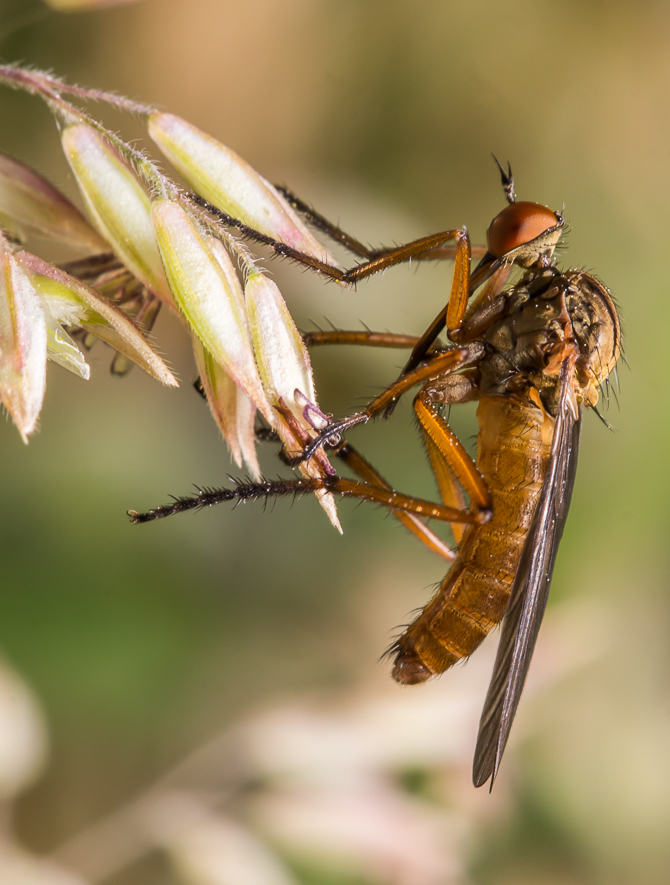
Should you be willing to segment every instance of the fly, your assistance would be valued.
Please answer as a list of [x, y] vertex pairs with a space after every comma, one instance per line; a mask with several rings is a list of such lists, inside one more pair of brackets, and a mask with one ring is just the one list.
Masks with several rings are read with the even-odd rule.
[[[567, 516], [574, 482], [583, 409], [596, 407], [600, 390], [614, 369], [622, 346], [618, 313], [608, 290], [594, 275], [576, 270], [561, 271], [554, 262], [554, 251], [566, 226], [563, 216], [540, 204], [516, 200], [513, 176], [498, 164], [508, 205], [493, 220], [487, 232], [487, 248], [472, 272], [470, 239], [465, 228], [446, 231], [391, 249], [370, 250], [284, 190], [291, 204], [321, 231], [363, 260], [348, 271], [333, 267], [266, 237], [204, 203], [209, 210], [247, 236], [339, 283], [353, 284], [385, 268], [408, 260], [455, 259], [450, 299], [420, 338], [385, 333], [333, 331], [306, 334], [306, 344], [350, 344], [413, 348], [401, 377], [364, 409], [326, 427], [298, 456], [282, 453], [287, 464], [309, 460], [321, 446], [328, 448], [358, 476], [355, 480], [340, 476], [237, 484], [233, 489], [208, 490], [142, 514], [129, 512], [135, 524], [226, 500], [242, 500], [324, 490], [384, 505], [427, 546], [452, 564], [437, 592], [392, 647], [393, 679], [406, 685], [424, 682], [472, 654], [490, 631], [502, 622], [500, 643], [480, 723], [473, 768], [475, 787], [495, 780], [524, 685], [547, 600], [556, 555]], [[389, 416], [399, 398], [420, 384], [413, 405], [442, 501], [438, 504], [399, 494], [343, 437], [344, 432], [377, 416]], [[478, 401], [477, 456], [473, 462], [440, 413], [441, 406]], [[450, 523], [458, 548], [453, 552], [424, 522], [427, 517]], [[506, 289], [511, 270], [520, 268], [521, 277]], [[435, 343], [446, 328], [447, 347]]]

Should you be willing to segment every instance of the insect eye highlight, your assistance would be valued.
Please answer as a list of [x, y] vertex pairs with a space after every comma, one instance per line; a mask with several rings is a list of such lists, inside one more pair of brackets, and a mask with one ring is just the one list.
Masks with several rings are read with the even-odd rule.
[[488, 249], [495, 257], [500, 257], [534, 240], [550, 229], [555, 228], [563, 223], [561, 216], [541, 204], [521, 201], [509, 205], [494, 218], [487, 232], [487, 243]]

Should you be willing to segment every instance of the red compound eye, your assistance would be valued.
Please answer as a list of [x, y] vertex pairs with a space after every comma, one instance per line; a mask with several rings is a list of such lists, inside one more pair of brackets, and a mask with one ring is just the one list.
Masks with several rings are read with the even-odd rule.
[[561, 221], [559, 216], [547, 207], [531, 202], [515, 202], [504, 209], [494, 218], [487, 232], [487, 241], [488, 249], [494, 256], [499, 257], [533, 240], [546, 231], [557, 226]]

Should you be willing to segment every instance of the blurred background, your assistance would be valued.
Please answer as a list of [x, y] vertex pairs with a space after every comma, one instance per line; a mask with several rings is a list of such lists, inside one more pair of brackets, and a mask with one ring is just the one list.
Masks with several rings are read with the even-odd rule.
[[[40, 431], [26, 448], [10, 421], [0, 428], [1, 549], [0, 646], [6, 659], [0, 682], [0, 794], [3, 798], [0, 883], [20, 883], [366, 885], [666, 883], [670, 877], [670, 672], [668, 403], [665, 358], [670, 318], [666, 256], [670, 191], [670, 5], [660, 1], [618, 2], [341, 0], [336, 4], [315, 0], [150, 0], [65, 13], [33, 0], [0, 0], [1, 57], [52, 70], [71, 82], [118, 92], [179, 114], [233, 148], [269, 180], [288, 186], [364, 242], [390, 244], [466, 223], [475, 244], [505, 202], [490, 152], [513, 165], [519, 197], [565, 209], [571, 228], [561, 262], [599, 274], [620, 304], [626, 338], [619, 399], [605, 413], [616, 432], [587, 415], [572, 510], [557, 563], [550, 606], [510, 747], [492, 796], [469, 785], [471, 755], [495, 647], [494, 637], [470, 662], [423, 689], [394, 686], [381, 652], [444, 574], [444, 566], [383, 512], [343, 502], [341, 538], [312, 500], [218, 509], [131, 528], [125, 515], [236, 474], [205, 406], [189, 385], [196, 375], [187, 335], [164, 312], [154, 337], [183, 382], [178, 391], [163, 389], [137, 369], [125, 380], [109, 376], [110, 350], [96, 345], [88, 385], [51, 364]], [[327, 324], [420, 334], [446, 299], [451, 265], [396, 268], [348, 293], [277, 261], [271, 269], [301, 329]], [[73, 198], [75, 193], [49, 113], [37, 98], [0, 91], [0, 148], [38, 169]], [[394, 379], [405, 354], [347, 349], [313, 353], [320, 405], [342, 416]], [[436, 495], [407, 404], [391, 421], [356, 430], [351, 439], [398, 489], [426, 497]], [[452, 425], [471, 448], [476, 430], [472, 408], [453, 409]], [[96, 112], [127, 138], [142, 137], [140, 124], [101, 107]], [[275, 476], [279, 465], [272, 450], [262, 453], [262, 469]]]

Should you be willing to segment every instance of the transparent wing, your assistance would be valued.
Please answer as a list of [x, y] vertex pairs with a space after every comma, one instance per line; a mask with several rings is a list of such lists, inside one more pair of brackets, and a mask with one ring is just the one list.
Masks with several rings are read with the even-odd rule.
[[527, 674], [546, 604], [557, 551], [568, 513], [576, 471], [581, 421], [581, 411], [575, 418], [570, 401], [570, 372], [566, 360], [561, 375], [561, 391], [547, 473], [524, 547], [506, 611], [492, 677], [481, 717], [473, 767], [474, 786], [480, 787], [490, 778], [492, 788], [509, 735]]

